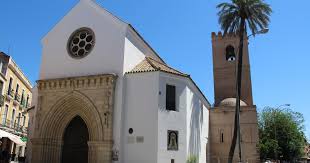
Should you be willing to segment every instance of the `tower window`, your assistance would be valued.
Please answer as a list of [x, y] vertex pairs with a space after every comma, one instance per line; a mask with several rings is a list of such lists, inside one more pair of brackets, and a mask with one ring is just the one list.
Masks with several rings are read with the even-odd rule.
[[166, 109], [172, 111], [176, 111], [176, 87], [172, 85], [166, 85]]
[[220, 143], [224, 143], [224, 131], [222, 130], [220, 130]]
[[235, 50], [233, 46], [230, 45], [226, 47], [226, 59], [227, 61], [232, 62], [236, 60]]

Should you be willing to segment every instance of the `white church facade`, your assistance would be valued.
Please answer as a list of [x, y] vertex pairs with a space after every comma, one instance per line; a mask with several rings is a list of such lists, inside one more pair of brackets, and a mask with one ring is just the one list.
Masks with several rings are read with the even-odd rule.
[[39, 79], [33, 93], [33, 119], [29, 133], [30, 139], [27, 156], [28, 161], [34, 163], [86, 163], [185, 163], [190, 156], [196, 156], [200, 163], [206, 163], [209, 158], [209, 112], [211, 107], [208, 101], [190, 76], [170, 67], [159, 56], [143, 39], [131, 25], [124, 22], [114, 16], [91, 0], [81, 0], [42, 40], [43, 48]]
[[[222, 163], [227, 162], [234, 126], [235, 105], [236, 57], [239, 41], [238, 36], [231, 34], [224, 36], [220, 33], [212, 33], [212, 45], [214, 85], [214, 102], [212, 106], [190, 76], [169, 66], [151, 47], [131, 25], [121, 20], [99, 6], [92, 0], [80, 0], [72, 9], [42, 40], [42, 58], [39, 78], [33, 91], [32, 106], [28, 133], [29, 141], [27, 145], [27, 161], [33, 163], [180, 163], [184, 163], [191, 157], [196, 157], [199, 163]], [[246, 38], [244, 42], [240, 121], [241, 131], [241, 143], [244, 162], [255, 163], [259, 162], [257, 115], [256, 107], [253, 101], [248, 42]], [[234, 162], [238, 162], [237, 157], [238, 150], [235, 153]]]

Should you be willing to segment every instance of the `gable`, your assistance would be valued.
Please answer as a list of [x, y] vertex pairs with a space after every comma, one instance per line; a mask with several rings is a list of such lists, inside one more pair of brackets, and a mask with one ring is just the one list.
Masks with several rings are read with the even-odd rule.
[[[108, 21], [117, 27], [121, 29], [128, 25], [128, 24], [111, 13], [107, 10], [103, 8], [91, 0], [80, 0], [62, 19], [58, 22], [56, 24], [42, 39], [42, 43], [46, 42], [49, 38], [56, 34], [58, 29], [64, 26], [64, 24], [68, 24], [66, 22], [75, 17], [77, 19], [73, 20], [76, 24], [83, 24], [78, 22], [83, 18], [85, 18], [90, 19], [86, 16], [91, 16], [92, 14], [90, 13], [95, 13], [98, 17], [98, 19], [102, 19], [99, 21], [103, 21], [107, 20]], [[86, 14], [88, 11], [89, 15]]]
[[[124, 40], [128, 24], [127, 24], [96, 4], [95, 2], [88, 0], [81, 0], [47, 35], [42, 39], [43, 49], [40, 75], [40, 79], [44, 79], [90, 75], [108, 73], [122, 74], [123, 70], [123, 66]], [[94, 47], [88, 55], [82, 59], [77, 59], [73, 58], [68, 54], [67, 47], [68, 41], [73, 32], [81, 28], [87, 27], [93, 31], [96, 38]]]

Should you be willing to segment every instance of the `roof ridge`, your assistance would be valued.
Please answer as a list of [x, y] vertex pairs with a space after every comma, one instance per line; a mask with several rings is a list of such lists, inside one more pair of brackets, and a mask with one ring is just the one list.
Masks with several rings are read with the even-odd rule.
[[153, 58], [146, 56], [145, 59], [155, 70], [162, 70], [160, 69], [162, 68], [158, 67], [152, 63], [153, 62], [149, 60], [152, 59], [150, 60], [155, 60]]
[[[182, 72], [178, 70], [177, 70], [169, 65], [168, 64], [159, 62], [151, 57], [148, 56], [148, 58], [149, 58], [154, 61], [162, 65], [164, 65], [177, 72], [180, 73], [187, 75], [189, 74], [187, 74]], [[159, 69], [160, 69], [160, 68], [159, 67]]]
[[146, 56], [146, 58], [148, 58], [158, 63], [162, 64], [167, 65], [166, 63], [160, 62], [155, 59], [154, 58], [150, 56]]
[[126, 21], [115, 14], [114, 14], [111, 12], [106, 8], [102, 5], [96, 2], [97, 1], [90, 0], [92, 1], [88, 1], [85, 3], [91, 3], [97, 7], [98, 7], [99, 10], [102, 10], [106, 12], [111, 16], [120, 21], [123, 23], [127, 24], [128, 25], [130, 24], [127, 22]]

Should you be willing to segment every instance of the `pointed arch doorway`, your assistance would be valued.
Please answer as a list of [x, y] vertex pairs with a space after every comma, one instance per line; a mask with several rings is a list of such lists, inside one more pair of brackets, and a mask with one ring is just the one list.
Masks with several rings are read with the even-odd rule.
[[70, 122], [66, 128], [64, 132], [63, 139], [62, 156], [61, 163], [73, 163], [71, 162], [78, 163], [88, 163], [88, 146], [87, 142], [89, 141], [89, 134], [87, 126], [83, 120], [80, 116], [75, 116]]
[[[113, 141], [113, 124], [114, 96], [117, 75], [104, 74], [97, 75], [65, 78], [41, 80], [37, 82], [38, 86], [37, 104], [36, 108], [38, 109], [35, 115], [36, 118], [33, 135], [31, 139], [31, 163], [81, 163], [85, 162], [90, 163], [112, 163]], [[74, 145], [80, 148], [73, 148]], [[79, 138], [77, 141], [75, 138]]]

